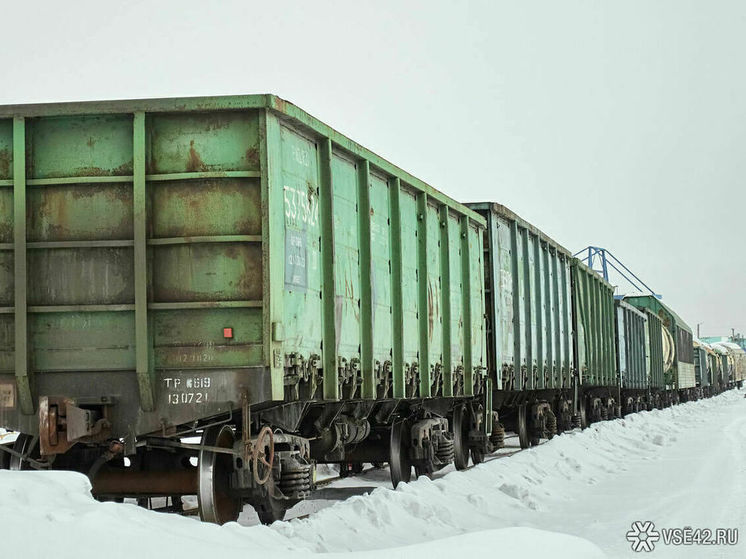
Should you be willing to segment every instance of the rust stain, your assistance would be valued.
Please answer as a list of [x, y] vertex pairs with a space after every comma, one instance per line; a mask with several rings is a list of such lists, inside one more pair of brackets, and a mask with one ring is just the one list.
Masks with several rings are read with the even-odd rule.
[[258, 170], [260, 167], [260, 160], [259, 151], [257, 147], [250, 147], [246, 152], [245, 158], [251, 170]]
[[239, 248], [236, 244], [232, 243], [225, 243], [226, 245], [224, 251], [224, 255], [228, 258], [233, 259], [237, 259], [243, 256], [239, 250]]
[[430, 341], [432, 341], [434, 326], [435, 312], [436, 314], [435, 303], [435, 299], [432, 284], [428, 281], [428, 289], [427, 293], [428, 301], [428, 337]]
[[[61, 189], [54, 187], [32, 190], [27, 203], [27, 215], [29, 240], [93, 240], [101, 238], [103, 234], [108, 238], [125, 238], [131, 235], [132, 219], [126, 208], [132, 207], [132, 191], [128, 184], [112, 185], [103, 190], [93, 189], [88, 185], [71, 185]], [[110, 219], [105, 227], [94, 219], [82, 225], [75, 221], [80, 212], [103, 206], [110, 209]], [[69, 211], [72, 207], [78, 211]]]
[[117, 176], [128, 175], [133, 174], [134, 166], [133, 161], [131, 160], [111, 170], [112, 174]]
[[286, 108], [286, 103], [283, 99], [276, 97], [275, 96], [274, 101], [274, 102], [276, 110], [280, 111], [281, 112], [285, 112]]
[[190, 143], [189, 155], [188, 156], [186, 168], [187, 172], [203, 172], [207, 170], [207, 167], [202, 160], [200, 156], [197, 152], [194, 147], [194, 140], [191, 140]]
[[88, 166], [90, 167], [81, 167], [77, 168], [76, 173], [79, 176], [88, 176], [92, 177], [99, 176], [108, 176], [112, 173], [108, 170], [102, 169], [98, 167]]
[[86, 143], [87, 146], [92, 149], [94, 148], [96, 142], [94, 138], [93, 137], [89, 137], [88, 141]]
[[0, 151], [0, 178], [10, 178], [11, 156], [9, 149], [4, 149]]
[[26, 172], [28, 177], [34, 177], [35, 175], [34, 169], [33, 148], [33, 143], [32, 141], [31, 146], [27, 146], [25, 157], [26, 161]]
[[208, 115], [202, 115], [208, 117], [201, 129], [206, 132], [210, 132], [230, 128], [230, 127], [234, 120], [232, 116], [225, 115], [220, 113], [212, 113]]
[[129, 161], [113, 169], [105, 169], [98, 167], [91, 166], [85, 167], [77, 167], [75, 174], [76, 176], [87, 177], [112, 176], [122, 176], [131, 175], [133, 172], [133, 162]]

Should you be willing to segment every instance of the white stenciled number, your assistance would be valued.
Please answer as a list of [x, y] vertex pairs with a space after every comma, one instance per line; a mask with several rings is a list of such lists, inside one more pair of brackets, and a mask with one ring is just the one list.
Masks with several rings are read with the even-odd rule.
[[307, 189], [297, 189], [287, 185], [283, 187], [283, 195], [285, 210], [285, 215], [287, 219], [293, 222], [301, 222], [312, 226], [318, 224], [318, 199], [314, 196], [309, 196]]
[[208, 401], [208, 394], [205, 392], [182, 392], [178, 393], [172, 393], [168, 394], [168, 403], [172, 405], [196, 404], [205, 403]]

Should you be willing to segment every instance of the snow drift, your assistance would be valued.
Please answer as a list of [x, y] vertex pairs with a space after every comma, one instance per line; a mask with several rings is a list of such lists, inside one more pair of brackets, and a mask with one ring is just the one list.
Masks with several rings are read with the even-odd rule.
[[[545, 444], [507, 458], [495, 459], [464, 472], [454, 472], [434, 480], [423, 478], [394, 490], [382, 486], [365, 495], [352, 497], [320, 511], [308, 518], [276, 523], [270, 527], [229, 524], [221, 527], [197, 522], [191, 518], [154, 513], [129, 504], [99, 503], [90, 496], [90, 484], [84, 476], [68, 472], [0, 472], [0, 523], [5, 551], [34, 557], [49, 553], [64, 557], [133, 557], [157, 549], [175, 557], [203, 557], [213, 554], [271, 552], [271, 556], [293, 556], [346, 551], [361, 557], [401, 557], [408, 556], [455, 557], [479, 553], [530, 556], [574, 557], [633, 556], [625, 537], [631, 521], [651, 519], [661, 524], [683, 513], [681, 522], [732, 522], [728, 527], [744, 526], [744, 487], [737, 478], [746, 457], [746, 443], [736, 437], [746, 426], [746, 402], [741, 391], [731, 391], [718, 397], [663, 410], [644, 412], [557, 437]], [[701, 483], [709, 483], [694, 506], [683, 504], [692, 500], [691, 475]], [[683, 548], [659, 548], [655, 556], [680, 555]], [[743, 547], [717, 550], [742, 557]], [[723, 452], [734, 469], [732, 476], [723, 464]], [[702, 549], [689, 549], [696, 556], [705, 556]], [[701, 466], [694, 458], [702, 455]], [[712, 452], [702, 451], [709, 444]]]

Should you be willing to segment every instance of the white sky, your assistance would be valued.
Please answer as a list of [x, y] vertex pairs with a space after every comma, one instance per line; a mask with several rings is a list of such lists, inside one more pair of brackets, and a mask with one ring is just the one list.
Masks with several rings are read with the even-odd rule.
[[133, 1], [123, 2], [3, 2], [0, 104], [28, 102], [273, 92], [289, 100], [458, 200], [492, 200], [503, 203], [574, 251], [591, 244], [610, 248], [694, 327], [702, 321], [702, 335], [721, 335], [733, 328], [746, 334], [746, 264], [744, 222], [746, 207], [746, 2], [732, 1], [364, 2]]

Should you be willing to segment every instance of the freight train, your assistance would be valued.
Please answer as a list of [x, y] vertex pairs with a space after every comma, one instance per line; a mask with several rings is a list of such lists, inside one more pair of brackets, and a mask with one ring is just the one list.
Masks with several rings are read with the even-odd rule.
[[99, 499], [197, 496], [202, 520], [223, 523], [236, 519], [244, 503], [254, 506], [263, 522], [274, 521], [315, 489], [315, 464], [330, 463], [355, 472], [365, 462], [388, 462], [394, 486], [452, 463], [461, 470], [502, 446], [505, 428], [518, 432], [522, 448], [588, 423], [718, 392], [732, 384], [714, 350], [695, 354], [690, 328], [657, 298], [637, 296], [615, 301], [613, 287], [541, 231], [497, 203], [461, 204], [378, 156], [288, 102], [270, 95], [7, 106], [0, 108], [0, 426], [21, 432], [15, 443], [0, 450], [0, 467], [15, 469], [69, 469], [87, 474]]

